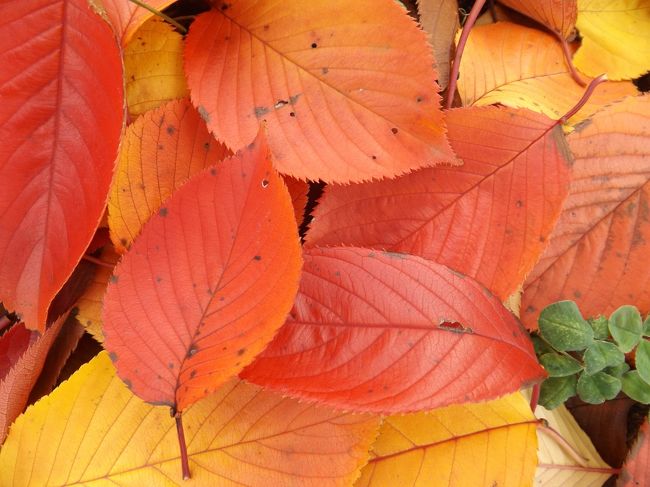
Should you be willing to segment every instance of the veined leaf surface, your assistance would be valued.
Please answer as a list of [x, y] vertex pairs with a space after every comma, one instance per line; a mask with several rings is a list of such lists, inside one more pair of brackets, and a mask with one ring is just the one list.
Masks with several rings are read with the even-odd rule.
[[392, 0], [316, 0], [311, 2], [270, 0], [216, 2], [212, 11], [200, 15], [191, 26], [186, 45], [185, 68], [192, 100], [216, 137], [234, 151], [254, 139], [261, 122], [266, 125], [274, 163], [279, 171], [297, 178], [338, 182], [348, 182], [395, 176], [417, 168], [455, 160], [447, 142], [430, 50], [424, 34], [398, 3]]

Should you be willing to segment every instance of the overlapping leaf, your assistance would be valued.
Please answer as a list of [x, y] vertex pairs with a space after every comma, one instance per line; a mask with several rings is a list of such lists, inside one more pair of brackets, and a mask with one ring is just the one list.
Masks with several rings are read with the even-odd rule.
[[141, 486], [166, 485], [200, 486], [215, 485], [254, 485], [321, 486], [350, 485], [367, 459], [370, 445], [376, 434], [378, 419], [362, 415], [351, 415], [301, 403], [266, 392], [257, 387], [232, 379], [213, 395], [190, 408], [184, 418], [192, 480], [181, 481], [179, 453], [174, 424], [166, 409], [145, 404], [128, 390], [117, 377], [106, 354], [102, 353], [49, 396], [41, 400], [16, 421], [0, 454], [0, 484], [7, 487], [53, 485], [61, 486], [98, 483]]
[[307, 182], [290, 177], [283, 177], [284, 181], [291, 196], [293, 206], [297, 224], [300, 225], [303, 220], [304, 214], [308, 200], [309, 185]]
[[583, 72], [591, 76], [596, 76], [605, 72], [610, 79], [629, 79], [638, 77], [650, 69], [650, 3], [646, 0], [578, 0], [578, 14], [577, 25], [582, 38], [581, 45], [574, 57], [574, 63]]
[[153, 18], [140, 27], [134, 37], [127, 45], [124, 50], [125, 87], [128, 110], [131, 117], [135, 117], [162, 104], [166, 101], [184, 97], [188, 94], [183, 68], [182, 55], [182, 36], [178, 33], [167, 23], [157, 18]]
[[414, 256], [349, 247], [334, 248], [312, 248], [305, 252], [305, 264], [299, 292], [288, 321], [268, 347], [241, 375], [245, 379], [298, 397], [316, 400], [346, 409], [381, 412], [402, 412], [436, 408], [454, 403], [485, 400], [497, 397], [541, 378], [545, 374], [537, 363], [529, 338], [517, 321], [492, 295], [470, 278], [456, 273], [441, 265]]
[[538, 466], [535, 476], [535, 485], [542, 487], [553, 487], [567, 485], [574, 487], [601, 487], [613, 472], [607, 464], [601, 458], [588, 437], [580, 428], [565, 406], [562, 405], [551, 411], [539, 406], [537, 407], [535, 413], [538, 418], [545, 420], [554, 431], [559, 434], [559, 438], [546, 428], [538, 428], [539, 460]]
[[455, 35], [459, 27], [458, 10], [458, 0], [418, 0], [417, 3], [421, 26], [428, 35], [429, 39], [434, 51], [438, 83], [443, 90], [448, 86], [453, 43]]
[[149, 111], [129, 126], [121, 146], [118, 163], [108, 202], [111, 237], [117, 250], [124, 253], [140, 231], [143, 225], [160, 207], [162, 202], [193, 175], [232, 153], [209, 134], [203, 121], [187, 99], [170, 102], [159, 108]]
[[0, 199], [0, 299], [7, 309], [17, 311], [28, 328], [44, 330], [49, 304], [71, 273], [92, 237], [103, 211], [121, 131], [123, 106], [121, 62], [117, 45], [110, 28], [89, 6], [86, 0], [13, 0], [0, 3], [0, 97], [2, 101], [0, 112], [0, 179], [3, 183]]
[[396, 1], [386, 0], [287, 2], [273, 0], [215, 2], [214, 10], [197, 17], [187, 38], [185, 67], [192, 100], [213, 133], [235, 151], [253, 139], [262, 121], [267, 127], [274, 163], [280, 172], [302, 179], [347, 182], [394, 176], [417, 168], [455, 160], [446, 140], [431, 55], [424, 34]]
[[436, 261], [475, 278], [504, 300], [519, 286], [536, 262], [555, 223], [568, 188], [568, 167], [569, 159], [561, 131], [552, 120], [529, 111], [504, 108], [485, 107], [450, 110], [447, 115], [450, 140], [455, 151], [464, 162], [464, 166], [427, 168], [394, 180], [347, 186], [329, 186], [315, 211], [308, 237], [309, 244], [331, 245], [346, 244], [388, 249], [414, 254]]
[[650, 233], [650, 95], [629, 98], [605, 108], [569, 137], [569, 144], [575, 158], [570, 192], [558, 224], [551, 237], [549, 246], [527, 280], [522, 300], [522, 321], [530, 328], [536, 328], [539, 311], [550, 303], [563, 299], [575, 300], [583, 315], [589, 317], [610, 313], [623, 304], [634, 304], [644, 313], [650, 310], [650, 270], [647, 264]]
[[390, 417], [384, 420], [378, 438], [372, 446], [370, 462], [363, 469], [359, 480], [355, 483], [355, 487], [370, 486], [382, 487], [393, 486], [413, 487], [418, 486], [488, 486], [493, 485], [519, 487], [532, 484], [537, 458], [536, 421], [526, 401], [519, 392], [494, 401], [484, 403], [443, 408], [432, 412]]
[[46, 359], [48, 351], [57, 337], [63, 323], [68, 316], [64, 315], [56, 321], [40, 336], [35, 331], [31, 332], [28, 346], [2, 377], [0, 381], [0, 445], [5, 440], [9, 426], [23, 410], [27, 403], [30, 393], [40, 374]]
[[[500, 2], [535, 20], [544, 26], [549, 28], [563, 38], [568, 38], [574, 31], [577, 14], [577, 0], [500, 0]], [[594, 76], [601, 74], [597, 72]]]
[[[500, 103], [508, 106], [528, 108], [556, 119], [566, 114], [582, 96], [584, 89], [572, 79], [559, 42], [555, 37], [542, 31], [505, 22], [473, 28], [465, 49], [460, 69], [459, 92], [464, 104], [486, 105]], [[585, 106], [568, 121], [572, 125], [589, 116], [602, 106], [625, 96], [638, 93], [631, 82], [605, 82], [598, 86]]]
[[[123, 47], [127, 44], [133, 35], [145, 21], [154, 15], [151, 11], [137, 5], [129, 0], [102, 0], [102, 4], [117, 36], [121, 40]], [[146, 4], [156, 9], [161, 10], [171, 4], [175, 0], [146, 0]]]
[[646, 418], [639, 431], [636, 439], [628, 455], [628, 457], [623, 467], [616, 485], [619, 487], [645, 487], [650, 485], [649, 467], [650, 459], [650, 424], [648, 418]]
[[300, 247], [291, 199], [281, 178], [273, 169], [265, 140], [261, 135], [246, 150], [198, 174], [175, 193], [150, 221], [134, 244], [117, 266], [104, 300], [103, 319], [104, 345], [111, 353], [120, 375], [139, 396], [150, 402], [167, 404], [180, 411], [213, 391], [249, 363], [264, 348], [284, 321], [296, 294], [301, 264]]

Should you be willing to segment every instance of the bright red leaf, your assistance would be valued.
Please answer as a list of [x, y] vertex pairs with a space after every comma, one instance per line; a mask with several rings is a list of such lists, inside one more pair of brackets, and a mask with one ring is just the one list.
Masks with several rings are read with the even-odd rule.
[[650, 95], [631, 97], [606, 107], [580, 126], [568, 138], [570, 147], [575, 157], [570, 192], [548, 247], [526, 281], [521, 308], [522, 321], [531, 329], [537, 328], [537, 318], [541, 309], [553, 302], [564, 299], [575, 300], [585, 317], [610, 313], [623, 304], [634, 304], [645, 314], [650, 310], [650, 269], [648, 262], [650, 235]]
[[355, 245], [411, 253], [443, 264], [477, 279], [503, 300], [517, 288], [536, 262], [558, 217], [568, 189], [568, 166], [570, 158], [560, 127], [547, 117], [525, 110], [489, 107], [481, 108], [473, 107], [448, 111], [447, 120], [452, 147], [464, 162], [463, 166], [427, 168], [394, 180], [345, 186], [328, 186], [315, 211], [307, 238], [309, 245]]
[[25, 328], [22, 322], [14, 325], [0, 337], [0, 379], [1, 381], [29, 346], [31, 337], [33, 332]]
[[270, 155], [264, 138], [260, 136], [255, 143], [242, 152], [198, 174], [176, 192], [144, 227], [142, 233], [116, 268], [104, 300], [103, 325], [106, 349], [110, 351], [120, 376], [137, 395], [150, 402], [170, 405], [180, 411], [215, 390], [249, 363], [267, 344], [284, 321], [297, 291], [301, 262], [301, 252], [291, 199], [282, 178], [272, 169]]
[[253, 140], [261, 122], [266, 124], [274, 162], [280, 172], [302, 179], [347, 182], [394, 176], [417, 168], [455, 160], [446, 140], [443, 118], [440, 110], [433, 59], [424, 34], [399, 3], [392, 0], [316, 0], [312, 2], [263, 0], [249, 1], [216, 2], [214, 10], [198, 16], [190, 28], [185, 51], [185, 69], [192, 100], [217, 138], [235, 150]]
[[0, 195], [0, 297], [6, 308], [18, 312], [28, 328], [44, 330], [48, 305], [70, 275], [90, 241], [102, 215], [119, 142], [123, 113], [122, 70], [119, 49], [109, 25], [93, 11], [86, 0], [12, 0], [0, 2], [0, 98], [2, 102], [0, 109], [0, 180], [4, 182]]
[[431, 409], [455, 403], [480, 401], [495, 398], [542, 378], [545, 374], [538, 364], [528, 335], [515, 318], [487, 290], [470, 278], [456, 273], [441, 265], [413, 256], [355, 248], [313, 248], [305, 252], [305, 263], [299, 292], [288, 321], [265, 351], [242, 374], [242, 378], [302, 398], [321, 401], [340, 408], [376, 412], [401, 412]]
[[618, 478], [617, 487], [646, 487], [650, 485], [649, 465], [650, 461], [650, 423], [647, 417], [639, 430], [637, 437], [628, 454], [628, 457]]

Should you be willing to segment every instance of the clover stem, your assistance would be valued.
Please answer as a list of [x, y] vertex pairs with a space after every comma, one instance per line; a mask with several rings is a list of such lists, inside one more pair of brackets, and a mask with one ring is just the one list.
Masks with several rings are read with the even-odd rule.
[[539, 383], [538, 383], [533, 386], [531, 395], [530, 404], [531, 409], [534, 414], [535, 409], [536, 410], [538, 403], [540, 395], [540, 387], [541, 387]]
[[184, 432], [182, 422], [181, 412], [176, 412], [174, 416], [175, 418], [178, 437], [179, 442], [182, 470], [183, 480], [187, 480], [191, 478], [189, 466], [188, 456]]
[[572, 108], [563, 116], [558, 120], [558, 123], [565, 123], [581, 109], [587, 102], [591, 96], [596, 87], [602, 82], [607, 80], [607, 74], [602, 74], [591, 81], [587, 87], [583, 95], [573, 108]]
[[187, 29], [182, 25], [175, 20], [160, 11], [149, 5], [145, 3], [140, 0], [128, 0], [138, 6], [143, 8], [149, 11], [155, 15], [160, 17], [174, 26], [178, 30], [183, 34], [187, 34]]
[[580, 77], [573, 63], [567, 40], [558, 32], [551, 29], [551, 31], [556, 37], [559, 41], [561, 45], [564, 56], [572, 78], [577, 82], [580, 86], [585, 87], [586, 85], [585, 81]]
[[477, 0], [474, 4], [466, 21], [463, 28], [456, 51], [452, 66], [447, 94], [446, 107], [448, 110], [452, 106], [455, 93], [461, 58], [470, 32], [473, 27], [486, 0]]

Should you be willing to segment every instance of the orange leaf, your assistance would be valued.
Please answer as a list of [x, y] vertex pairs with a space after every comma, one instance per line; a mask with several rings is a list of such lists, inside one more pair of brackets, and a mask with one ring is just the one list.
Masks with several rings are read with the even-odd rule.
[[304, 214], [308, 200], [309, 184], [304, 181], [286, 176], [283, 178], [286, 185], [291, 196], [297, 224], [300, 226], [304, 218]]
[[104, 300], [103, 325], [106, 349], [110, 351], [120, 376], [140, 397], [150, 402], [170, 405], [180, 411], [213, 391], [248, 364], [267, 344], [284, 321], [295, 296], [301, 266], [300, 247], [291, 199], [280, 176], [273, 171], [265, 139], [260, 136], [253, 145], [229, 159], [198, 174], [176, 192], [149, 222], [138, 239], [117, 266]]
[[394, 180], [351, 186], [328, 186], [316, 209], [307, 238], [309, 244], [328, 245], [345, 244], [387, 249], [414, 254], [446, 265], [475, 278], [504, 300], [521, 284], [536, 262], [555, 223], [568, 189], [568, 156], [563, 134], [554, 121], [529, 111], [506, 108], [484, 107], [451, 110], [447, 114], [450, 140], [455, 151], [464, 162], [464, 166], [428, 168]]
[[[487, 105], [499, 103], [509, 106], [527, 108], [544, 114], [554, 119], [558, 119], [569, 111], [583, 95], [584, 89], [572, 79], [559, 42], [553, 35], [537, 30], [505, 22], [477, 27], [472, 30], [464, 52], [460, 69], [459, 91], [464, 105]], [[583, 108], [568, 121], [572, 125], [590, 116], [601, 107], [625, 96], [639, 93], [631, 82], [607, 82], [599, 85]]]
[[17, 311], [28, 328], [44, 330], [48, 305], [70, 275], [92, 238], [103, 212], [122, 126], [123, 102], [121, 58], [110, 26], [90, 9], [86, 0], [13, 0], [0, 3], [0, 97], [2, 104], [0, 111], [0, 181], [4, 182], [0, 196], [0, 298], [7, 309]]
[[[62, 316], [57, 320], [41, 335], [34, 331], [31, 332], [28, 346], [0, 381], [0, 445], [4, 442], [10, 425], [23, 410], [27, 404], [30, 393], [41, 372], [49, 350], [60, 331], [63, 324], [67, 318], [67, 314]], [[16, 327], [22, 327], [19, 323]]]
[[232, 153], [209, 134], [203, 122], [187, 98], [170, 102], [146, 113], [128, 127], [122, 144], [108, 203], [111, 238], [118, 252], [123, 253], [140, 232], [142, 226], [170, 195], [193, 175]]
[[471, 278], [458, 274], [441, 265], [413, 256], [350, 247], [309, 249], [305, 254], [305, 264], [299, 292], [288, 321], [264, 352], [241, 375], [244, 379], [297, 397], [319, 401], [344, 409], [379, 412], [403, 412], [430, 409], [460, 402], [473, 402], [494, 398], [542, 378], [545, 374], [538, 364], [528, 334], [499, 301]]
[[428, 34], [430, 42], [433, 47], [439, 86], [443, 89], [447, 87], [449, 79], [450, 63], [453, 53], [452, 49], [456, 32], [459, 28], [458, 9], [458, 4], [457, 0], [418, 0], [417, 3], [420, 19], [420, 23], [424, 31]]
[[522, 320], [531, 329], [537, 328], [538, 313], [547, 305], [561, 299], [575, 300], [586, 317], [610, 313], [623, 304], [634, 304], [644, 313], [650, 310], [650, 269], [647, 264], [650, 238], [650, 95], [629, 98], [605, 108], [579, 127], [569, 138], [569, 145], [575, 157], [571, 186], [561, 217], [551, 237], [549, 246], [527, 280], [522, 299]]
[[577, 14], [577, 0], [500, 0], [500, 2], [535, 20], [544, 26], [555, 32], [565, 39], [571, 36], [574, 31]]
[[[102, 4], [113, 27], [116, 36], [120, 39], [123, 46], [125, 46], [137, 30], [146, 20], [155, 14], [146, 9], [138, 6], [129, 0], [102, 0]], [[175, 0], [147, 0], [142, 3], [144, 3], [158, 10], [162, 10]]]
[[372, 447], [370, 461], [362, 471], [361, 478], [355, 483], [355, 487], [379, 487], [396, 486], [405, 487], [458, 486], [509, 486], [516, 487], [532, 485], [537, 461], [536, 420], [531, 411], [528, 403], [519, 392], [497, 400], [478, 404], [460, 405], [437, 409], [429, 413], [420, 413], [386, 418], [381, 427], [379, 436]]
[[639, 431], [636, 439], [628, 454], [628, 457], [622, 469], [617, 483], [617, 487], [645, 487], [650, 486], [650, 423], [647, 416]]
[[423, 33], [402, 7], [392, 0], [281, 2], [269, 0], [219, 2], [220, 7], [199, 16], [192, 25], [187, 39], [185, 67], [192, 100], [217, 138], [234, 150], [253, 140], [261, 121], [266, 124], [274, 163], [280, 172], [302, 179], [347, 182], [394, 176], [421, 167], [455, 160], [446, 139], [432, 59]]

